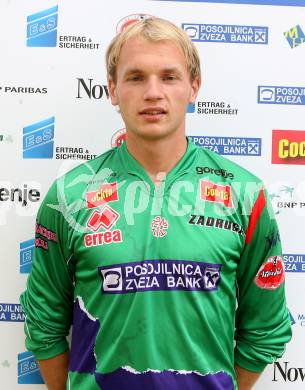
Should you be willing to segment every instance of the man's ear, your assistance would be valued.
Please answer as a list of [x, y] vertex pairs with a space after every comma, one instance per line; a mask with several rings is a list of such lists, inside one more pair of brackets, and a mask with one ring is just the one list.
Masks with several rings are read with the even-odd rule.
[[108, 80], [108, 89], [112, 105], [116, 106], [117, 104], [118, 106], [118, 101], [116, 88], [116, 84], [112, 78], [111, 78], [109, 79]]
[[191, 93], [190, 97], [189, 102], [190, 103], [194, 104], [196, 100], [201, 84], [201, 79], [198, 77], [196, 77], [191, 83]]

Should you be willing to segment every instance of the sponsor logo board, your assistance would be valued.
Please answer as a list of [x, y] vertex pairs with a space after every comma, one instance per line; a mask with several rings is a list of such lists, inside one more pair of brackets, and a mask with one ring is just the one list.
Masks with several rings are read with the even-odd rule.
[[59, 13], [58, 6], [54, 6], [54, 7], [32, 14], [27, 17], [27, 47], [56, 47], [66, 49], [75, 49], [96, 50], [100, 48], [100, 43], [94, 42], [91, 38], [84, 35], [78, 36], [70, 34], [64, 35], [58, 35], [58, 27]]
[[146, 14], [131, 14], [121, 19], [118, 23], [116, 28], [116, 32], [119, 33], [121, 32], [131, 25], [137, 22], [138, 21], [144, 20], [150, 17], [152, 17], [152, 15]]
[[8, 303], [0, 303], [0, 321], [9, 322], [24, 322], [25, 318], [22, 308], [20, 304]]
[[258, 86], [258, 104], [276, 104], [297, 105], [305, 105], [305, 87], [278, 86]]
[[18, 354], [18, 384], [44, 384], [44, 382], [40, 372], [38, 364], [34, 356], [31, 352], [24, 352]]
[[301, 272], [305, 272], [305, 254], [285, 254], [284, 253], [283, 258], [286, 273], [287, 272], [294, 272], [298, 273]]
[[274, 363], [273, 364], [273, 377], [272, 381], [276, 382], [280, 381], [281, 382], [290, 383], [288, 382], [298, 383], [305, 382], [305, 367], [298, 367], [294, 364], [288, 361], [278, 361]]
[[174, 260], [145, 260], [147, 261], [119, 264], [99, 267], [100, 275], [102, 279], [102, 285], [101, 290], [102, 294], [120, 294], [151, 291], [169, 291], [173, 290], [202, 291], [210, 292], [217, 290], [221, 279], [221, 264], [216, 264], [199, 262], [184, 260], [186, 261]]
[[289, 44], [291, 48], [294, 48], [301, 45], [301, 44], [305, 42], [305, 35], [300, 25], [297, 25], [284, 32], [284, 35]]
[[20, 273], [27, 274], [31, 272], [33, 255], [34, 251], [35, 244], [35, 240], [31, 239], [20, 243]]
[[192, 41], [197, 42], [211, 42], [226, 43], [259, 44], [268, 44], [268, 27], [264, 26], [231, 25], [215, 24], [184, 23], [182, 23], [182, 27], [188, 34]]
[[212, 151], [221, 155], [250, 156], [261, 156], [262, 146], [262, 138], [229, 137], [213, 136], [189, 136], [195, 145], [208, 149]]
[[293, 130], [272, 130], [272, 164], [282, 164], [301, 165], [305, 165], [305, 131]]

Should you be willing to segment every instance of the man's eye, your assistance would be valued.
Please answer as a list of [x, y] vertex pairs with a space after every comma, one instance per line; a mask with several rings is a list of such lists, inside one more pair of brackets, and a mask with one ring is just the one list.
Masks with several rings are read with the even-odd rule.
[[139, 76], [132, 76], [128, 78], [128, 81], [139, 81], [143, 79]]
[[176, 80], [176, 77], [172, 75], [167, 75], [163, 77], [164, 80], [171, 81]]

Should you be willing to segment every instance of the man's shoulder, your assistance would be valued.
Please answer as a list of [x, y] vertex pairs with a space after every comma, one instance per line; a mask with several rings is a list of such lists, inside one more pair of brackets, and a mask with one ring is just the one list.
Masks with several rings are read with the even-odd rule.
[[91, 189], [99, 186], [113, 176], [116, 169], [116, 164], [117, 148], [113, 148], [91, 160], [89, 160], [77, 166], [55, 179], [48, 193], [47, 198], [57, 198], [59, 202], [64, 199], [65, 203], [71, 204], [76, 199], [83, 198], [85, 192]]

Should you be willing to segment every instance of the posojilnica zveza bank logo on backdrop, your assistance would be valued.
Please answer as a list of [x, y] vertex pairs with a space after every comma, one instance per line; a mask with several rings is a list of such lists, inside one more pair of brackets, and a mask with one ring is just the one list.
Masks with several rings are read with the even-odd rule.
[[262, 26], [234, 25], [212, 24], [188, 23], [182, 23], [182, 27], [188, 34], [192, 41], [197, 42], [215, 42], [222, 43], [257, 44], [268, 44], [268, 27]]
[[305, 87], [291, 86], [258, 86], [257, 103], [262, 104], [275, 104], [296, 105], [305, 105]]
[[58, 35], [58, 24], [59, 14], [58, 5], [44, 10], [40, 11], [27, 16], [27, 26], [26, 43], [27, 47], [55, 47], [67, 49], [79, 49], [96, 50], [100, 48], [100, 43], [95, 42], [89, 37], [84, 35], [80, 36], [70, 35]]

